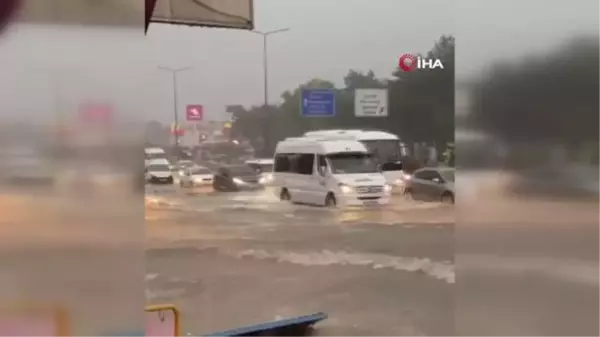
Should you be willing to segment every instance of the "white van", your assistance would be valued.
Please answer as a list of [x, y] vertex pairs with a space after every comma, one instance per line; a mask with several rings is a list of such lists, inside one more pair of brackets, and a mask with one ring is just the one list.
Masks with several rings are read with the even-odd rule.
[[145, 159], [145, 161], [146, 165], [149, 161], [159, 159], [163, 159], [168, 161], [167, 156], [165, 150], [159, 147], [148, 147], [144, 149]]
[[400, 158], [408, 156], [408, 149], [398, 136], [388, 132], [373, 130], [349, 129], [334, 129], [332, 130], [322, 130], [305, 132], [304, 136], [306, 137], [335, 140], [340, 140], [345, 139], [359, 141], [364, 144], [377, 161], [384, 176], [389, 184], [394, 185], [403, 186], [403, 180], [407, 177], [405, 176]]
[[349, 140], [324, 140], [302, 137], [304, 138], [289, 138], [278, 143], [275, 151], [273, 175], [275, 190], [281, 200], [289, 200], [296, 203], [331, 206], [341, 205], [346, 206], [381, 205], [389, 203], [390, 198], [391, 186], [385, 183], [385, 178], [378, 170], [377, 163], [372, 157], [361, 142]]
[[256, 170], [260, 175], [261, 184], [262, 183], [266, 185], [270, 184], [273, 180], [273, 171], [274, 161], [271, 157], [267, 159], [255, 159], [245, 160], [245, 164]]

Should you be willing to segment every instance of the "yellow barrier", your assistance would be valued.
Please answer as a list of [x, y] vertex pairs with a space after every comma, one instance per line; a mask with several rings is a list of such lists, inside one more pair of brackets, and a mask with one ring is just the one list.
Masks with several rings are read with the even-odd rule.
[[175, 305], [169, 304], [165, 304], [163, 305], [152, 305], [146, 306], [145, 311], [148, 312], [158, 312], [165, 311], [169, 310], [173, 312], [175, 321], [174, 332], [173, 336], [180, 336], [180, 313], [178, 309]]
[[70, 318], [66, 309], [60, 306], [50, 304], [28, 303], [19, 303], [12, 305], [3, 305], [0, 309], [0, 330], [7, 330], [12, 331], [12, 334], [29, 335], [40, 335], [40, 334], [52, 336], [70, 336], [71, 332]]

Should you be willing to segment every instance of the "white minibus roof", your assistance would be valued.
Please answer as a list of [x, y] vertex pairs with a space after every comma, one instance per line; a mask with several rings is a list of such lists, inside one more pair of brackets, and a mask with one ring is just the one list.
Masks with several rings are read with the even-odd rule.
[[360, 152], [367, 153], [368, 151], [365, 145], [355, 140], [327, 140], [315, 139], [307, 137], [308, 138], [298, 138], [291, 140], [285, 140], [278, 143], [276, 147], [276, 153], [306, 153], [325, 154], [349, 152]]
[[314, 137], [334, 139], [353, 139], [361, 141], [366, 140], [399, 140], [399, 137], [391, 133], [385, 132], [383, 131], [369, 130], [351, 129], [345, 130], [338, 129], [334, 130], [327, 130], [309, 131], [304, 134], [305, 137]]

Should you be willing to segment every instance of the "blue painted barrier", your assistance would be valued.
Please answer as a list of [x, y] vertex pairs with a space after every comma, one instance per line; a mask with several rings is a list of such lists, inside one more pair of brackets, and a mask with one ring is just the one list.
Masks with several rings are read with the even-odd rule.
[[314, 314], [302, 316], [265, 323], [258, 324], [240, 328], [228, 330], [216, 333], [205, 335], [206, 337], [229, 336], [302, 336], [307, 334], [312, 326], [328, 317], [326, 313], [320, 312]]

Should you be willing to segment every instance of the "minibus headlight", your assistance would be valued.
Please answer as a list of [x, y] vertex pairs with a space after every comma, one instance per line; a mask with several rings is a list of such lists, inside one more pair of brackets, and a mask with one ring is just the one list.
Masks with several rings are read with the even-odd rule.
[[344, 184], [339, 184], [340, 189], [342, 193], [347, 194], [349, 194], [353, 192], [354, 190], [352, 187]]

